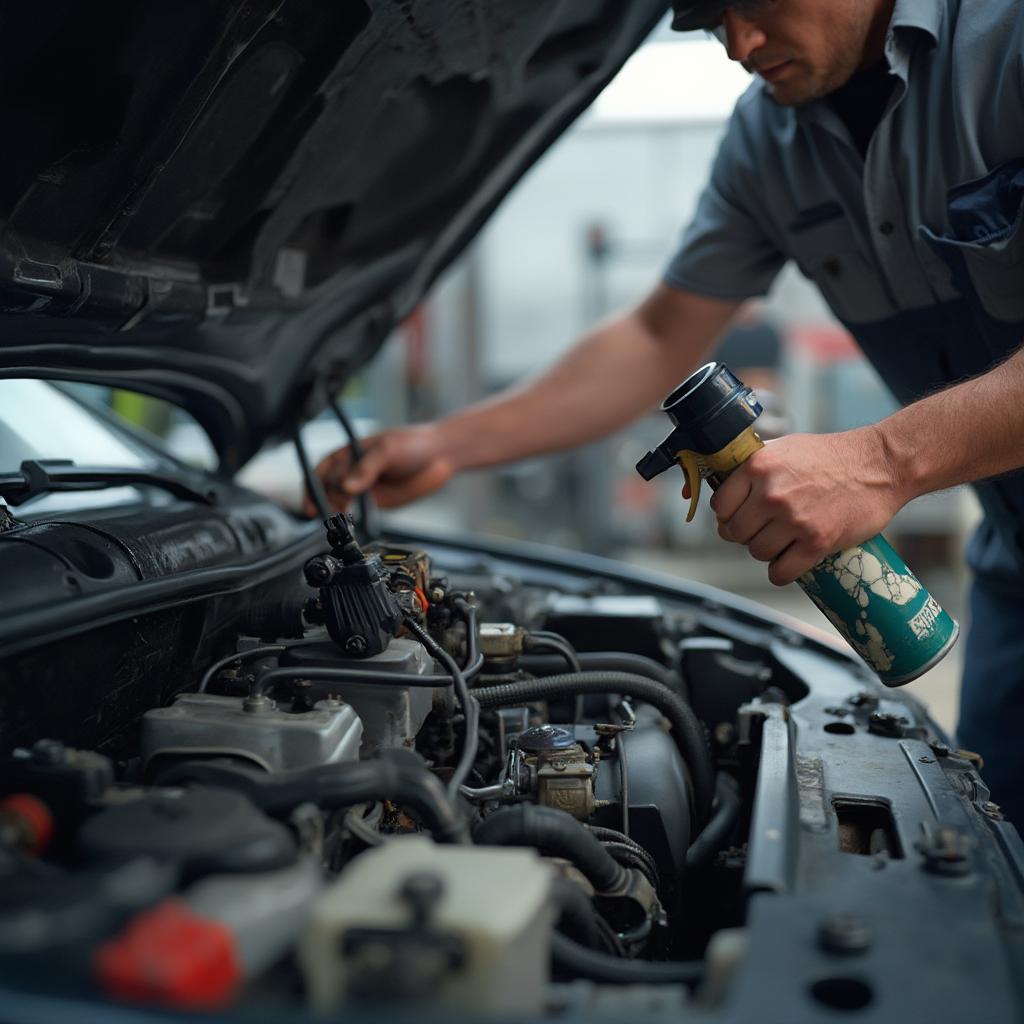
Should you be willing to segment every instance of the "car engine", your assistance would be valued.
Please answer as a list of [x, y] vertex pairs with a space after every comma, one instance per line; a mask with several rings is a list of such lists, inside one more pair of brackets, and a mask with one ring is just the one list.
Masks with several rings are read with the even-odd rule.
[[[810, 692], [782, 651], [800, 655], [801, 637], [783, 630], [758, 635], [708, 600], [695, 609], [585, 578], [574, 587], [518, 581], [470, 558], [450, 571], [417, 547], [387, 542], [360, 546], [345, 515], [326, 520], [328, 550], [306, 560], [302, 575], [252, 602], [228, 649], [136, 713], [101, 752], [42, 735], [12, 751], [0, 776], [0, 984], [43, 993], [58, 975], [70, 995], [181, 1009], [337, 1014], [354, 1006], [480, 1016], [547, 1016], [573, 1011], [713, 1011], [727, 1001], [747, 953], [750, 894], [792, 887], [798, 828], [836, 843], [835, 856], [883, 868], [910, 855], [889, 803], [865, 793], [826, 798], [822, 755], [807, 751], [773, 777], [764, 769], [793, 743], [792, 707]], [[830, 743], [855, 732], [889, 743], [911, 740], [945, 771], [979, 786], [969, 755], [943, 747], [914, 713], [887, 699], [847, 660], [823, 684], [822, 736]], [[962, 833], [935, 828], [921, 840], [938, 877], [963, 878], [969, 842]], [[855, 917], [815, 918], [823, 954], [849, 958], [871, 946]], [[849, 1008], [863, 996], [853, 983], [819, 992], [822, 1007]]]

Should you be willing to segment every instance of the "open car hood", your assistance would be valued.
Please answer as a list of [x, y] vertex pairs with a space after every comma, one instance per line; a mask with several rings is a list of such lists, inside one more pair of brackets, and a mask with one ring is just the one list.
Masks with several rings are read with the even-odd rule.
[[47, 5], [8, 5], [0, 14], [3, 88], [0, 115], [7, 156], [0, 178], [0, 375], [96, 381], [161, 396], [189, 410], [208, 431], [228, 471], [243, 463], [269, 436], [284, 433], [319, 409], [325, 386], [336, 386], [367, 360], [474, 235], [508, 190], [599, 92], [656, 23], [666, 5], [658, 0], [448, 0], [309, 2], [294, 0], [230, 0], [169, 5], [117, 0], [87, 6], [69, 1]]

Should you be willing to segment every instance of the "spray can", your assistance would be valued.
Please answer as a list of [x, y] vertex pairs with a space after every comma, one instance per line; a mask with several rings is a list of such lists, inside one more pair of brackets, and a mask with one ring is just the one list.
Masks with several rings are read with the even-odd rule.
[[[798, 584], [884, 684], [891, 687], [903, 685], [926, 673], [948, 653], [957, 639], [959, 627], [909, 569], [881, 534], [860, 544], [829, 556], [798, 579]], [[647, 481], [677, 464], [681, 466], [690, 488], [691, 501], [687, 522], [694, 516], [702, 479], [715, 489], [730, 473], [765, 445], [752, 426], [763, 410], [755, 394], [721, 363], [705, 364], [672, 392], [661, 406], [674, 425], [674, 430], [658, 448], [648, 453], [635, 467]]]

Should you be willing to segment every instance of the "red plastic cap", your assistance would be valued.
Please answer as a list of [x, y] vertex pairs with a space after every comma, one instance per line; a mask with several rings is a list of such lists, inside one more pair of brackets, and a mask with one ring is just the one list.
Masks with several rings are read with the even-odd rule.
[[48, 806], [35, 796], [27, 793], [15, 793], [0, 801], [0, 819], [14, 826], [21, 838], [22, 844], [28, 852], [39, 855], [45, 851], [51, 841], [54, 831], [54, 821]]
[[94, 969], [103, 988], [113, 998], [124, 1001], [149, 1003], [178, 1008], [218, 1008], [230, 1003], [242, 978], [233, 933], [221, 922], [197, 916], [182, 902], [171, 899], [135, 917], [120, 935], [98, 948], [94, 960]]

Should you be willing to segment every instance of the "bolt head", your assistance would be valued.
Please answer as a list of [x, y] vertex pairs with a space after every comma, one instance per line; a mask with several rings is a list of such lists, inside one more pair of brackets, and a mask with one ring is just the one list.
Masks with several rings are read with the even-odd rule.
[[726, 746], [732, 743], [735, 738], [736, 731], [732, 723], [724, 721], [718, 723], [714, 729], [714, 739], [719, 745]]
[[345, 644], [345, 648], [346, 652], [354, 656], [360, 656], [366, 653], [369, 644], [364, 636], [356, 634], [348, 638]]
[[847, 955], [861, 953], [870, 948], [873, 938], [870, 928], [864, 920], [852, 914], [843, 913], [834, 915], [821, 922], [818, 929], [818, 939], [820, 946], [828, 952]]
[[261, 695], [259, 696], [248, 696], [243, 701], [243, 712], [250, 714], [259, 714], [274, 710], [276, 706], [274, 701], [266, 696]]
[[326, 556], [315, 556], [306, 563], [304, 570], [306, 581], [310, 586], [319, 587], [329, 582], [333, 575], [333, 568], [332, 561]]

